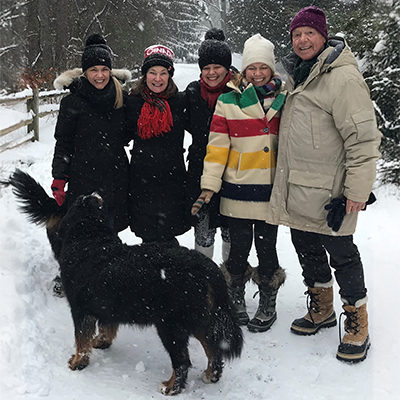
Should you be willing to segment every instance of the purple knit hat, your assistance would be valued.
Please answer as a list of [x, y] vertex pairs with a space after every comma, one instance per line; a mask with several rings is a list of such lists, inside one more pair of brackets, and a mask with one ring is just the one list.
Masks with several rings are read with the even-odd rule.
[[316, 6], [310, 6], [302, 9], [298, 12], [291, 22], [290, 27], [290, 33], [291, 39], [293, 30], [299, 27], [306, 26], [311, 27], [318, 31], [327, 41], [328, 35], [326, 22], [326, 18], [324, 12]]

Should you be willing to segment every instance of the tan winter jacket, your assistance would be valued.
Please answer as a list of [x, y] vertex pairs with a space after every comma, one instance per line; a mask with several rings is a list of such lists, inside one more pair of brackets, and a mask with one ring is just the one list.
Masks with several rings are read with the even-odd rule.
[[287, 58], [285, 67], [288, 72], [288, 80], [285, 87], [288, 91], [287, 98], [282, 115], [279, 133], [279, 143], [275, 181], [270, 201], [267, 222], [275, 224], [281, 224], [300, 230], [330, 235], [349, 235], [354, 233], [357, 221], [357, 213], [352, 213], [344, 217], [343, 225], [337, 233], [327, 226], [326, 217], [328, 212], [323, 208], [333, 198], [345, 196], [355, 202], [365, 202], [369, 197], [376, 174], [376, 161], [380, 155], [378, 148], [381, 140], [381, 134], [377, 128], [373, 106], [369, 96], [369, 90], [360, 73], [355, 59], [349, 47], [340, 40], [329, 41], [330, 46], [322, 52], [306, 81], [295, 89], [291, 75], [296, 57], [295, 54]]

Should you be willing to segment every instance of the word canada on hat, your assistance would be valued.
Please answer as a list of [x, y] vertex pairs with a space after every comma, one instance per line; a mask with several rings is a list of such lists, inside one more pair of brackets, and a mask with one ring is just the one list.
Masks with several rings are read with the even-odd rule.
[[155, 45], [148, 47], [145, 51], [145, 58], [146, 58], [151, 55], [156, 54], [162, 54], [168, 57], [172, 60], [174, 59], [174, 54], [172, 50], [164, 46], [160, 45]]

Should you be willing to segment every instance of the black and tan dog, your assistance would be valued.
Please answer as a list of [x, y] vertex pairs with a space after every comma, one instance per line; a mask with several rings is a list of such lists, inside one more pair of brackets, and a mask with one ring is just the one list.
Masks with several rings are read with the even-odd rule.
[[74, 370], [86, 368], [92, 348], [108, 348], [117, 334], [119, 324], [137, 324], [141, 326], [155, 326], [161, 340], [171, 359], [173, 370], [170, 380], [162, 383], [159, 390], [165, 395], [178, 394], [185, 386], [189, 369], [191, 365], [188, 348], [189, 337], [196, 337], [204, 348], [209, 363], [203, 374], [203, 381], [207, 383], [216, 382], [220, 379], [225, 360], [240, 356], [243, 344], [242, 332], [235, 318], [228, 295], [225, 281], [217, 265], [208, 258], [197, 252], [183, 247], [170, 247], [154, 244], [126, 246], [110, 228], [101, 208], [101, 198], [97, 195], [81, 196], [67, 211], [59, 208], [38, 183], [28, 175], [18, 170], [7, 180], [21, 204], [22, 211], [27, 214], [32, 222], [46, 224], [50, 241], [56, 258], [60, 265], [62, 281], [70, 307], [75, 330], [76, 354], [69, 359], [69, 367]]

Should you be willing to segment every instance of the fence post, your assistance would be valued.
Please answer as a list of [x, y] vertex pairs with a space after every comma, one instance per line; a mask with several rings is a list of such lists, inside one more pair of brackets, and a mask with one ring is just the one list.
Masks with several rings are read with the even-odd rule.
[[34, 115], [33, 114], [33, 119], [32, 123], [28, 125], [28, 134], [33, 130], [34, 135], [33, 140], [34, 141], [39, 141], [39, 88], [32, 88], [33, 95], [32, 99], [29, 99], [27, 103], [28, 111], [32, 110]]

